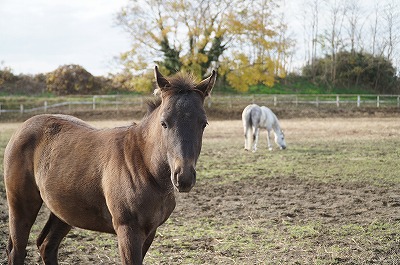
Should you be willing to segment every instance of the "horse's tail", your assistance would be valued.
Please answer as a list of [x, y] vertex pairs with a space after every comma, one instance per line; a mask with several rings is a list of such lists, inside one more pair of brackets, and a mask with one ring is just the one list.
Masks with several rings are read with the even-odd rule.
[[258, 125], [260, 122], [261, 115], [260, 110], [259, 108], [254, 108], [252, 109], [251, 109], [249, 117], [249, 123], [251, 127], [258, 126]]
[[253, 126], [252, 111], [254, 110], [250, 110], [250, 114], [249, 112], [247, 123], [250, 128]]
[[246, 108], [242, 115], [243, 122], [245, 127], [248, 128], [254, 128], [252, 127], [258, 124], [257, 121], [259, 115], [256, 108], [248, 108], [247, 110]]

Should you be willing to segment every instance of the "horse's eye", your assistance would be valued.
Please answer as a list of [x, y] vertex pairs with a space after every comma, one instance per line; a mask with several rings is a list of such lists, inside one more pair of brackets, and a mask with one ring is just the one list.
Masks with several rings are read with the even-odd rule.
[[167, 127], [167, 125], [165, 121], [161, 121], [161, 125], [165, 130]]
[[205, 129], [205, 128], [208, 124], [208, 122], [204, 122], [202, 128]]

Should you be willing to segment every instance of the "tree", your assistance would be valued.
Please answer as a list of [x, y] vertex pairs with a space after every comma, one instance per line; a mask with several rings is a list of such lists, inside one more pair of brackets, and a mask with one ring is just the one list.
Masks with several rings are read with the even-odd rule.
[[384, 19], [386, 26], [385, 42], [384, 46], [386, 51], [386, 55], [388, 60], [393, 60], [394, 55], [396, 50], [396, 46], [400, 43], [400, 35], [396, 34], [400, 29], [400, 19], [398, 18], [400, 14], [400, 12], [398, 8], [399, 6], [393, 1], [392, 1], [388, 3], [384, 9]]
[[[341, 51], [336, 54], [337, 61], [336, 66], [336, 85], [343, 87], [360, 87], [378, 93], [396, 93], [397, 79], [395, 69], [391, 62], [382, 56], [375, 56], [369, 53]], [[327, 55], [323, 58], [317, 58], [315, 67], [316, 69], [316, 80], [325, 84], [331, 84], [330, 81], [332, 79], [330, 75], [326, 76], [326, 71], [330, 74], [332, 73], [331, 69], [332, 65], [330, 55]], [[303, 69], [303, 75], [311, 79], [312, 73], [312, 69], [310, 65], [306, 65]]]
[[238, 90], [247, 90], [249, 84], [261, 82], [268, 85], [272, 85], [274, 81], [274, 74], [278, 73], [284, 75], [283, 62], [285, 62], [286, 50], [288, 46], [282, 43], [288, 39], [278, 31], [284, 29], [284, 25], [278, 22], [272, 12], [276, 6], [273, 0], [255, 0], [251, 1], [229, 0], [206, 0], [200, 1], [178, 0], [146, 0], [138, 2], [132, 0], [126, 7], [122, 9], [117, 18], [120, 25], [132, 35], [132, 50], [122, 55], [122, 60], [125, 66], [133, 70], [143, 70], [152, 64], [157, 63], [165, 70], [171, 73], [181, 70], [189, 70], [202, 79], [213, 68], [219, 68], [219, 75], [224, 75], [230, 84]]
[[10, 94], [39, 94], [44, 92], [46, 88], [46, 84], [44, 74], [30, 75], [23, 74], [15, 75], [10, 67], [4, 66], [3, 62], [0, 62], [0, 92]]
[[3, 65], [5, 63], [1, 62], [0, 73], [0, 88], [2, 88], [3, 84], [5, 84], [11, 82], [16, 81], [17, 78], [13, 73], [11, 68]]
[[350, 44], [350, 50], [353, 55], [356, 51], [356, 45], [360, 45], [360, 41], [359, 43], [362, 28], [363, 27], [359, 25], [361, 16], [362, 12], [363, 13], [360, 5], [359, 0], [352, 0], [347, 3], [346, 9], [347, 9], [346, 15], [348, 24], [347, 30]]
[[330, 50], [331, 66], [331, 74], [330, 72], [331, 79], [331, 83], [334, 84], [336, 83], [337, 69], [337, 54], [344, 44], [342, 37], [342, 30], [344, 26], [344, 23], [346, 12], [347, 11], [342, 0], [334, 0], [332, 4], [329, 6], [330, 16], [330, 27], [325, 33], [325, 37], [327, 41]]
[[148, 0], [140, 2], [132, 1], [119, 12], [117, 19], [119, 24], [128, 32], [132, 35], [132, 49], [122, 57], [124, 63], [133, 70], [142, 70], [152, 64], [157, 63], [166, 70], [171, 73], [178, 71], [182, 69], [189, 70], [193, 72], [200, 77], [205, 75], [212, 63], [216, 63], [219, 57], [225, 49], [226, 42], [224, 42], [222, 24], [223, 16], [221, 12], [229, 7], [230, 3], [221, 1], [215, 6], [211, 0], [197, 1], [183, 1]]
[[73, 65], [65, 65], [61, 66], [54, 71], [47, 74], [46, 81], [48, 91], [53, 92], [59, 95], [74, 94], [89, 94], [99, 90], [100, 89], [100, 85], [92, 74], [91, 74], [82, 67], [81, 66], [72, 64]]
[[315, 65], [315, 61], [317, 57], [317, 47], [319, 35], [319, 24], [320, 10], [321, 0], [306, 0], [303, 5], [304, 9], [301, 13], [302, 15], [302, 22], [304, 33], [304, 38], [305, 54], [304, 59], [307, 65], [311, 67], [312, 79], [313, 83], [315, 80], [316, 75], [314, 67]]

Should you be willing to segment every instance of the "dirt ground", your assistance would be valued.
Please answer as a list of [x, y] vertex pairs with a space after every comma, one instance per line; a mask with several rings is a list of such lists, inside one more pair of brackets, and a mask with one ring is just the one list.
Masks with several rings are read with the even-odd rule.
[[[377, 220], [388, 220], [396, 224], [400, 224], [400, 184], [391, 187], [360, 182], [332, 182], [314, 181], [309, 178], [300, 178], [290, 174], [271, 174], [268, 179], [257, 176], [249, 176], [244, 180], [224, 181], [223, 177], [199, 181], [189, 195], [177, 196], [177, 206], [170, 220], [216, 220], [222, 228], [240, 220], [266, 226], [272, 231], [286, 222], [299, 224], [316, 223], [322, 226], [336, 226], [349, 223], [370, 224]], [[382, 118], [350, 118], [312, 119], [296, 118], [280, 121], [287, 134], [287, 141], [299, 143], [325, 141], [356, 141], [400, 138], [400, 117]], [[318, 235], [317, 242], [312, 250], [294, 247], [283, 253], [279, 242], [264, 257], [259, 253], [253, 260], [250, 253], [235, 253], [235, 248], [217, 252], [216, 249], [221, 240], [212, 236], [191, 243], [189, 249], [203, 254], [190, 264], [319, 264], [315, 256], [325, 257], [336, 255], [327, 246], [327, 242], [336, 243], [331, 233], [324, 234], [322, 228]], [[70, 247], [68, 251], [60, 251], [61, 264], [118, 264], [118, 258], [115, 247], [116, 243], [112, 241], [101, 248], [96, 247], [98, 234], [94, 233], [83, 236], [73, 232], [66, 240], [65, 245]], [[225, 152], [234, 152], [232, 148], [242, 152], [242, 133], [241, 120], [219, 121], [211, 121], [205, 135], [202, 156], [212, 159], [218, 156], [223, 156]], [[383, 249], [378, 245], [372, 246], [377, 241], [360, 241], [356, 238], [349, 239], [349, 257], [361, 256], [367, 253], [368, 257], [360, 257], [358, 262], [351, 258], [347, 259], [342, 256], [331, 258], [336, 262], [330, 264], [398, 264], [394, 257], [400, 257], [400, 231], [391, 235], [399, 240], [389, 240], [390, 246]], [[165, 237], [175, 237], [170, 230], [167, 236], [162, 228], [152, 247], [157, 248], [157, 253], [164, 255], [164, 259], [159, 259], [150, 251], [146, 264], [160, 264], [160, 260], [167, 260], [161, 264], [188, 264], [180, 262], [179, 252], [183, 250], [167, 244], [158, 243]], [[0, 200], [0, 264], [7, 263], [4, 249], [8, 233], [7, 222], [7, 211], [4, 190], [2, 190]], [[73, 246], [73, 240], [94, 242], [79, 253], [79, 258], [75, 257]], [[26, 264], [35, 264], [39, 261], [37, 252], [33, 243], [29, 247], [29, 252]], [[232, 139], [232, 145], [217, 153], [209, 147], [227, 139]], [[96, 121], [91, 123], [98, 127], [119, 126], [127, 121], [116, 121], [110, 122]], [[39, 216], [39, 222], [44, 222], [46, 212]], [[101, 257], [103, 251], [110, 251]], [[262, 237], [256, 233], [252, 237]], [[7, 125], [12, 129], [15, 124]], [[32, 235], [33, 242], [36, 235]]]

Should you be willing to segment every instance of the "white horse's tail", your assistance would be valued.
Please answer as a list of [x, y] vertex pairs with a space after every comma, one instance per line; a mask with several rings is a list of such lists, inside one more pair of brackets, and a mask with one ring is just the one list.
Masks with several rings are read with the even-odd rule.
[[244, 132], [245, 142], [245, 149], [249, 149], [248, 143], [249, 139], [251, 142], [251, 135], [252, 125], [253, 123], [251, 117], [251, 109], [249, 106], [245, 108], [242, 114], [242, 119]]
[[249, 120], [249, 124], [253, 129], [255, 126], [259, 127], [258, 126], [260, 122], [261, 116], [261, 112], [260, 108], [252, 108], [250, 111]]

